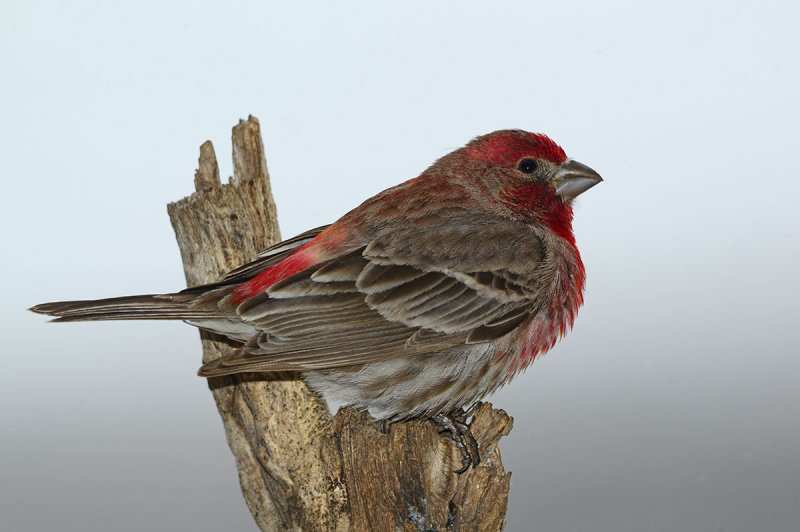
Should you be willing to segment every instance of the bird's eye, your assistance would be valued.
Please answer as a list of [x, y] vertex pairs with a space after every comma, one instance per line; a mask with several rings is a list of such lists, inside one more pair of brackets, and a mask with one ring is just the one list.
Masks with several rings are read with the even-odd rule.
[[518, 164], [517, 168], [522, 172], [527, 174], [531, 174], [535, 172], [537, 168], [537, 160], [530, 158], [526, 158], [521, 160]]

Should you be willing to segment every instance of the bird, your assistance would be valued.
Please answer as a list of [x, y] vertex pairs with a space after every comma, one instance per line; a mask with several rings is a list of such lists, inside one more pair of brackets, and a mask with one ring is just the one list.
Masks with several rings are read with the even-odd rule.
[[462, 456], [461, 473], [481, 460], [467, 420], [482, 399], [505, 384], [553, 346], [570, 329], [583, 302], [586, 275], [572, 227], [574, 198], [603, 180], [595, 170], [566, 156], [565, 151], [546, 135], [510, 128], [479, 136], [435, 161], [421, 175], [378, 193], [331, 224], [313, 229], [270, 247], [214, 283], [172, 293], [45, 303], [30, 308], [33, 312], [54, 316], [58, 322], [105, 320], [180, 320], [240, 343], [238, 350], [203, 365], [197, 373], [206, 378], [249, 372], [296, 372], [325, 400], [365, 410], [384, 424], [426, 417], [457, 444]]

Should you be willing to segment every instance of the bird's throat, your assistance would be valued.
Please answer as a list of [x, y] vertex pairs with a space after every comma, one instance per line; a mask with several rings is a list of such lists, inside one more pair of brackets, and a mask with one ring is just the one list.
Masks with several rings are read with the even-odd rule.
[[573, 211], [571, 205], [557, 197], [549, 184], [542, 182], [531, 182], [514, 186], [508, 191], [501, 195], [501, 200], [526, 221], [530, 223], [536, 223], [549, 229], [575, 247], [575, 240], [572, 228]]

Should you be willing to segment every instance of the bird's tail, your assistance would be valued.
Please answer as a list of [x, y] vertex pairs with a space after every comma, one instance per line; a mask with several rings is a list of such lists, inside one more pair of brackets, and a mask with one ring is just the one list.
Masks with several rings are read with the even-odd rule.
[[220, 309], [214, 304], [208, 304], [195, 294], [189, 293], [175, 293], [173, 294], [147, 295], [128, 296], [94, 300], [67, 301], [44, 303], [30, 308], [31, 311], [56, 317], [53, 321], [59, 322], [78, 321], [125, 320], [192, 320], [216, 318], [220, 316]]

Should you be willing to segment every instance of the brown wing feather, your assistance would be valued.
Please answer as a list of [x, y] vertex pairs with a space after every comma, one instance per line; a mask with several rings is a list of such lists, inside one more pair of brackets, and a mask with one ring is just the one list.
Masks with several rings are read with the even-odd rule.
[[[486, 260], [476, 261], [485, 268], [471, 270], [469, 256], [462, 256], [460, 260], [449, 259], [454, 267], [434, 272], [428, 264], [433, 259], [418, 254], [411, 240], [402, 240], [399, 246], [376, 242], [300, 272], [275, 284], [265, 293], [245, 301], [237, 309], [239, 316], [263, 331], [236, 353], [202, 367], [200, 375], [211, 376], [248, 371], [278, 371], [320, 369], [356, 365], [399, 357], [439, 351], [469, 343], [489, 342], [501, 337], [520, 325], [540, 306], [533, 294], [546, 284], [540, 279], [526, 282], [527, 274], [543, 274], [541, 267], [546, 254], [542, 243], [534, 238], [527, 245], [528, 253], [519, 253], [522, 264], [510, 269], [485, 270]], [[460, 247], [462, 255], [491, 256], [492, 250], [512, 245], [502, 232], [494, 228], [495, 240], [480, 240], [479, 250], [473, 245]], [[459, 227], [460, 234], [469, 234]]]

